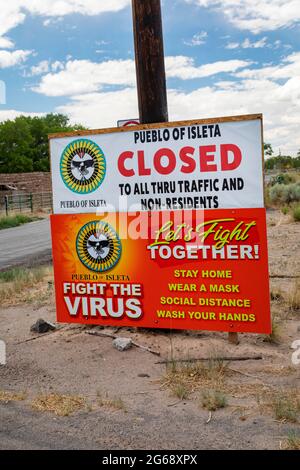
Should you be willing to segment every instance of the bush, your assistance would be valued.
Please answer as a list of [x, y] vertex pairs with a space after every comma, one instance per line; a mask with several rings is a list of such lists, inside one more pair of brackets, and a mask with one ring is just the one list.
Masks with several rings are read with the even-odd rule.
[[300, 205], [297, 205], [293, 210], [293, 217], [296, 222], [299, 222], [300, 220]]
[[295, 176], [287, 173], [282, 173], [272, 178], [271, 183], [270, 181], [271, 186], [274, 186], [276, 184], [283, 184], [285, 185], [296, 182], [295, 181]]
[[299, 183], [286, 184], [288, 185], [277, 183], [272, 187], [270, 189], [269, 193], [270, 201], [273, 203], [289, 204], [293, 202], [300, 202], [300, 183]]
[[202, 406], [210, 411], [215, 411], [220, 408], [223, 408], [227, 406], [227, 401], [226, 397], [222, 392], [215, 390], [204, 390], [202, 393]]
[[36, 217], [32, 217], [25, 215], [21, 214], [17, 214], [19, 215], [0, 217], [0, 230], [3, 229], [9, 228], [16, 227], [23, 224], [31, 222], [38, 219]]

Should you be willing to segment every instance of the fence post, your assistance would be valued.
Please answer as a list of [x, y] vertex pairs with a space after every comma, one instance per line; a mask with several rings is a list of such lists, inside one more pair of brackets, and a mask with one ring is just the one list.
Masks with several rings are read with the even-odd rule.
[[32, 214], [33, 212], [33, 196], [31, 192], [29, 196], [30, 202], [30, 206]]
[[6, 195], [4, 199], [5, 199], [5, 208], [6, 216], [8, 216], [9, 211], [9, 207], [8, 196]]

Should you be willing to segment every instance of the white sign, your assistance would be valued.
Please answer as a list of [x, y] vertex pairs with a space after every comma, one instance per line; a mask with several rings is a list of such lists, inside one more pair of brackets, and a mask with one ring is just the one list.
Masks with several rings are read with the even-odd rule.
[[79, 213], [96, 212], [97, 209], [122, 211], [147, 210], [241, 208], [258, 208], [263, 206], [262, 115], [208, 120], [169, 123], [95, 131], [87, 131], [83, 136], [81, 132], [66, 136], [55, 135], [50, 138], [50, 143], [54, 213]]

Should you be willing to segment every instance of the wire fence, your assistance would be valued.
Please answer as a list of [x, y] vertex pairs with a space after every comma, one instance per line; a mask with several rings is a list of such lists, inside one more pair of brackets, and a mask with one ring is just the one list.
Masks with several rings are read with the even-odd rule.
[[43, 192], [41, 193], [23, 193], [0, 196], [0, 213], [8, 215], [11, 213], [22, 212], [36, 212], [40, 210], [52, 210], [52, 192]]

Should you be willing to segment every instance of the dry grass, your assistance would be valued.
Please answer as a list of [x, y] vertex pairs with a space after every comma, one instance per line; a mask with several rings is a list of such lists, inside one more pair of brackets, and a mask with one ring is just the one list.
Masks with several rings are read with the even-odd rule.
[[85, 401], [83, 397], [79, 396], [64, 395], [53, 393], [54, 394], [41, 395], [34, 399], [32, 403], [32, 407], [36, 410], [46, 412], [52, 412], [59, 416], [68, 416], [73, 413], [85, 407]]
[[270, 293], [270, 297], [272, 301], [279, 302], [279, 303], [283, 301], [284, 300], [284, 296], [282, 290], [279, 288], [272, 288]]
[[0, 402], [7, 403], [8, 403], [12, 401], [21, 401], [25, 399], [26, 397], [26, 396], [25, 392], [13, 392], [0, 390]]
[[40, 308], [48, 303], [50, 299], [50, 302], [53, 296], [53, 304], [54, 302], [54, 289], [52, 281], [47, 283], [44, 283], [40, 284], [35, 288], [31, 289], [29, 293], [28, 294], [26, 301], [28, 303], [33, 303], [35, 306], [35, 308]]
[[286, 440], [281, 448], [284, 450], [300, 450], [300, 435], [295, 433], [296, 432], [290, 432]]
[[287, 304], [290, 311], [295, 312], [300, 310], [300, 279], [297, 279], [294, 283], [291, 290], [287, 296]]
[[17, 267], [0, 273], [0, 303], [4, 306], [16, 305], [20, 303], [33, 301], [42, 294], [49, 297], [51, 291], [49, 287], [48, 281], [52, 280], [53, 273], [52, 266], [40, 266], [31, 268]]
[[276, 419], [280, 421], [288, 421], [294, 423], [298, 421], [298, 414], [300, 410], [300, 398], [297, 392], [291, 392], [287, 393], [283, 393], [275, 396], [272, 404], [273, 411]]
[[211, 389], [207, 390], [203, 390], [202, 392], [201, 401], [202, 407], [209, 410], [210, 411], [215, 411], [218, 409], [223, 408], [227, 406], [227, 401], [226, 397], [224, 393], [218, 390], [214, 390]]
[[109, 397], [107, 392], [106, 392], [102, 394], [102, 393], [98, 391], [97, 394], [97, 404], [102, 407], [105, 407], [110, 408], [116, 410], [122, 410], [125, 412], [127, 411], [126, 408], [125, 404], [121, 397]]
[[179, 399], [183, 394], [185, 400], [192, 392], [206, 388], [220, 388], [224, 387], [224, 382], [227, 369], [227, 365], [222, 361], [218, 361], [212, 358], [210, 360], [203, 362], [194, 362], [178, 363], [174, 361], [169, 365], [167, 367], [167, 372], [163, 379], [163, 386], [169, 388]]
[[277, 421], [286, 422], [296, 423], [298, 421], [298, 417], [300, 409], [300, 395], [298, 389], [291, 389], [279, 391], [274, 391], [274, 389], [269, 391], [263, 390], [257, 397], [257, 401], [259, 406], [260, 412], [265, 413], [271, 413]]
[[269, 335], [265, 335], [264, 338], [264, 342], [268, 342], [272, 344], [279, 344], [281, 339], [282, 331], [281, 325], [278, 319], [275, 319], [273, 316], [272, 321], [272, 331]]
[[173, 385], [172, 390], [173, 395], [180, 399], [180, 400], [184, 400], [188, 398], [189, 392], [189, 391], [185, 384], [183, 383], [178, 383]]

